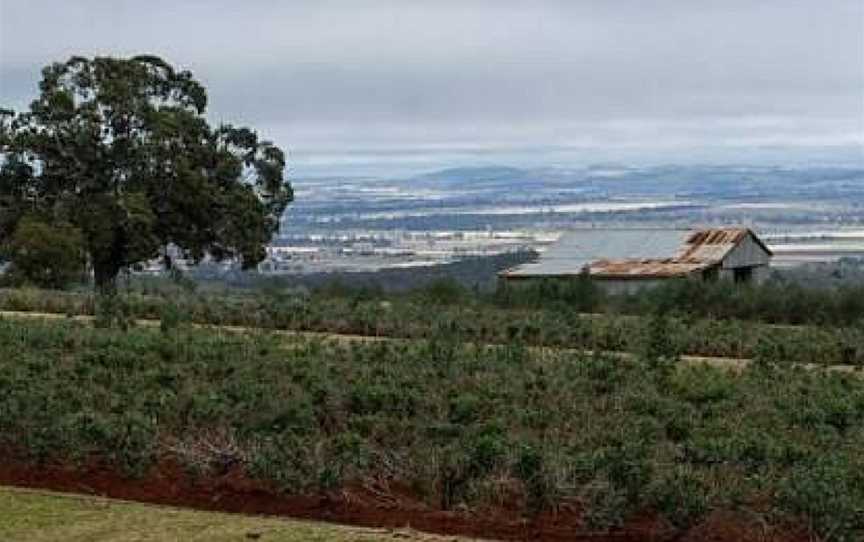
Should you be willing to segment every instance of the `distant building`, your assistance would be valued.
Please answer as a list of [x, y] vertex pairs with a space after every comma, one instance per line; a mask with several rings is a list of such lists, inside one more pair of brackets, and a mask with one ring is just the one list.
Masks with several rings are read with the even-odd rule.
[[638, 229], [586, 229], [567, 232], [536, 261], [501, 272], [498, 277], [507, 284], [547, 279], [573, 279], [583, 273], [610, 292], [630, 292], [670, 280], [687, 278], [706, 281], [721, 280], [732, 280], [736, 282], [759, 282], [767, 276], [772, 252], [751, 230], [744, 228], [688, 230]]

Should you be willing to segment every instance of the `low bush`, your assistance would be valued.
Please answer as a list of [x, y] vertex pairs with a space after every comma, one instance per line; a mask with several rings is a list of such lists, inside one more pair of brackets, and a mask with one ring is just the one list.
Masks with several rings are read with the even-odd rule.
[[764, 513], [767, 503], [783, 519], [805, 519], [822, 539], [853, 540], [864, 535], [861, 519], [864, 430], [864, 381], [858, 375], [781, 366], [732, 373], [711, 367], [659, 366], [651, 361], [575, 351], [533, 351], [516, 342], [496, 347], [464, 344], [442, 335], [416, 342], [321, 340], [256, 333], [241, 334], [179, 326], [166, 333], [150, 328], [92, 328], [73, 321], [0, 321], [0, 449], [24, 461], [78, 464], [96, 459], [134, 477], [144, 474], [164, 457], [182, 463], [190, 473], [207, 476], [234, 469], [293, 494], [334, 490], [347, 484], [380, 480], [404, 483], [432, 506], [461, 509], [521, 501], [526, 516], [577, 500], [588, 523], [599, 528], [615, 527], [642, 510], [654, 510], [681, 528], [697, 523], [711, 510], [735, 505]]
[[[858, 322], [847, 327], [779, 326], [733, 319], [699, 318], [693, 314], [663, 309], [643, 317], [614, 314], [583, 314], [578, 304], [556, 300], [545, 304], [497, 306], [449, 281], [438, 281], [410, 295], [393, 296], [367, 289], [324, 294], [298, 289], [274, 290], [267, 295], [210, 295], [171, 283], [160, 289], [148, 287], [148, 294], [133, 290], [104, 299], [83, 293], [67, 293], [32, 290], [0, 290], [0, 309], [68, 314], [95, 314], [100, 325], [126, 327], [136, 319], [166, 320], [165, 325], [170, 328], [174, 319], [201, 324], [230, 325], [273, 329], [358, 334], [403, 338], [447, 337], [456, 341], [504, 344], [514, 342], [529, 345], [632, 352], [650, 360], [669, 363], [683, 354], [754, 359], [764, 365], [793, 362], [833, 365], [864, 365], [864, 327]], [[663, 307], [674, 305], [664, 301]]]

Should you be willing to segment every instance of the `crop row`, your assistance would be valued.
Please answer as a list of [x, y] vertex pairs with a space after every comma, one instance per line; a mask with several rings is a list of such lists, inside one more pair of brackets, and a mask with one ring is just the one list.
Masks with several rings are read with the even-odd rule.
[[664, 316], [639, 317], [605, 314], [586, 315], [563, 303], [534, 308], [506, 308], [473, 302], [438, 303], [421, 297], [403, 296], [388, 299], [297, 294], [281, 292], [254, 296], [208, 296], [193, 294], [166, 296], [131, 293], [113, 301], [113, 306], [100, 305], [94, 297], [84, 294], [46, 292], [35, 290], [7, 290], [0, 293], [0, 308], [68, 314], [94, 314], [106, 317], [159, 319], [171, 326], [187, 321], [218, 325], [236, 325], [268, 329], [299, 330], [406, 338], [424, 338], [446, 334], [455, 340], [488, 344], [504, 344], [517, 341], [523, 344], [616, 351], [641, 352], [658, 319], [662, 321], [671, 352], [695, 355], [755, 359], [773, 362], [802, 362], [829, 365], [845, 364], [864, 365], [864, 324], [849, 327], [779, 326], [732, 319], [695, 318], [676, 311]]
[[717, 509], [747, 509], [772, 522], [804, 517], [822, 537], [848, 540], [864, 535], [864, 381], [857, 376], [758, 364], [738, 375], [707, 367], [676, 366], [673, 356], [663, 356], [663, 333], [657, 333], [645, 358], [631, 361], [576, 352], [526, 350], [518, 341], [494, 348], [458, 344], [447, 332], [421, 341], [339, 342], [258, 334], [227, 334], [214, 330], [96, 329], [76, 323], [0, 320], [0, 447], [25, 462], [56, 461], [73, 464], [100, 460], [133, 477], [143, 475], [166, 457], [205, 477], [236, 469], [289, 494], [314, 493], [372, 480], [402, 483], [435, 508], [498, 506], [515, 501], [525, 515], [569, 502], [584, 512], [587, 523], [597, 529], [618, 525], [640, 510], [655, 510], [683, 529]]

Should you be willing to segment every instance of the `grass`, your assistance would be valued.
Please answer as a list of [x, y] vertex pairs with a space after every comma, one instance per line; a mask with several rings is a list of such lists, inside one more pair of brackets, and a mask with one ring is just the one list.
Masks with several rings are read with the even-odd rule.
[[258, 540], [265, 542], [380, 542], [396, 540], [436, 541], [444, 538], [407, 531], [391, 531], [366, 529], [280, 519], [195, 511], [106, 499], [0, 487], [0, 540], [7, 542], [147, 542], [188, 541], [225, 542]]

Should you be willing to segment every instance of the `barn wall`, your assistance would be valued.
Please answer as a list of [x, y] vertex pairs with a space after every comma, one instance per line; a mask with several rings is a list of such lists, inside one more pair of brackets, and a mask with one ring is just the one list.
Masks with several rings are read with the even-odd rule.
[[[766, 281], [770, 276], [770, 267], [766, 265], [761, 265], [757, 266], [752, 266], [752, 274], [749, 282], [751, 283], [760, 284]], [[734, 281], [735, 273], [733, 268], [720, 269], [719, 278], [722, 280]]]
[[498, 279], [498, 285], [516, 291], [527, 289], [530, 286], [546, 279], [540, 278], [525, 278], [515, 279], [499, 276]]
[[770, 262], [770, 255], [749, 235], [744, 239], [723, 259], [722, 266], [725, 269], [730, 269], [738, 267], [744, 267], [767, 266]]
[[[642, 289], [655, 287], [664, 284], [671, 280], [685, 280], [684, 278], [672, 278], [628, 279], [593, 279], [592, 282], [598, 287], [611, 294], [615, 294], [634, 293]], [[573, 281], [578, 280], [578, 277], [566, 278], [561, 277], [557, 278], [545, 278], [541, 277], [535, 278], [514, 280], [503, 277], [499, 277], [499, 283], [505, 287], [517, 291], [544, 280], [569, 281]]]
[[633, 279], [617, 280], [613, 279], [595, 280], [595, 284], [611, 294], [630, 294], [644, 289], [656, 287], [666, 283], [671, 280], [682, 280], [684, 279], [668, 278], [664, 279]]
[[734, 273], [733, 269], [729, 268], [721, 268], [719, 271], [718, 278], [721, 280], [726, 280], [730, 281], [734, 280]]
[[753, 273], [753, 282], [757, 284], [761, 284], [765, 282], [770, 276], [770, 269], [768, 265], [767, 265], [754, 268]]

